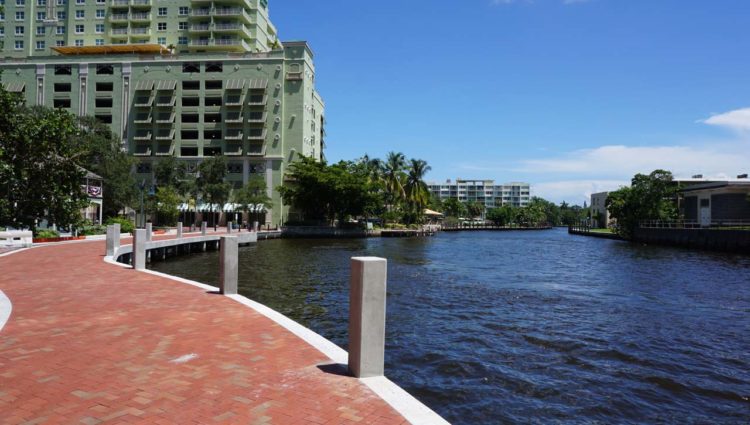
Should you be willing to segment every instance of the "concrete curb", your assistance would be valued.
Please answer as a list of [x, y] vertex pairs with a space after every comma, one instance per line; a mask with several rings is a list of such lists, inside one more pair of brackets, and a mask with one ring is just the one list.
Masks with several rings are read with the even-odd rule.
[[4, 294], [2, 290], [0, 290], [0, 332], [7, 322], [11, 314], [12, 310], [12, 304], [9, 298]]

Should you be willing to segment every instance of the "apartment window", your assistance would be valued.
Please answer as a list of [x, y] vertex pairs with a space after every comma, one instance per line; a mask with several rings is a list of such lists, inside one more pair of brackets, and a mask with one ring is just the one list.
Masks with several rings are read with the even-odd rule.
[[200, 90], [200, 81], [183, 81], [182, 84], [182, 89], [185, 90]]
[[203, 132], [203, 136], [204, 140], [219, 140], [222, 138], [222, 134], [221, 130], [206, 130]]
[[179, 14], [180, 16], [184, 16], [188, 15], [190, 10], [189, 7], [179, 7]]
[[104, 24], [96, 24], [95, 27], [95, 33], [100, 34], [104, 33]]
[[151, 173], [151, 163], [147, 162], [143, 162], [138, 164], [136, 168], [136, 172], [140, 174], [147, 174]]
[[167, 27], [167, 23], [165, 22], [159, 22], [157, 25], [157, 30], [160, 31], [166, 31]]
[[106, 114], [96, 114], [95, 117], [97, 119], [101, 122], [107, 124], [111, 124], [112, 122], [112, 115]]
[[99, 75], [113, 75], [114, 73], [114, 68], [112, 64], [97, 64], [96, 70], [96, 74]]
[[65, 34], [65, 26], [59, 26], [57, 27], [56, 28], [56, 33], [57, 35], [61, 35]]
[[75, 32], [76, 34], [80, 34], [84, 33], [85, 29], [85, 26], [82, 24], [77, 24], [79, 25], [75, 25]]
[[37, 41], [36, 44], [36, 50], [44, 50], [45, 48], [45, 42], [43, 41]]
[[208, 114], [204, 114], [204, 123], [219, 123], [222, 121], [220, 113], [206, 113]]
[[47, 2], [46, 0], [37, 0], [37, 5], [40, 6], [46, 6]]
[[65, 5], [67, 4], [67, 0], [56, 0], [56, 4], [60, 6]]
[[196, 130], [182, 130], [181, 133], [181, 139], [184, 140], [197, 140], [200, 133]]
[[113, 83], [111, 82], [97, 82], [95, 87], [97, 92], [112, 92], [113, 90]]
[[16, 51], [17, 50], [22, 50], [24, 46], [23, 41], [21, 40], [16, 40], [14, 46]]
[[221, 90], [222, 88], [222, 81], [220, 80], [209, 80], [205, 81], [205, 89], [208, 90], [214, 90], [216, 89]]
[[181, 30], [187, 30], [188, 28], [188, 22], [179, 22], [178, 25], [178, 29]]
[[96, 0], [96, 4], [106, 4], [106, 0]]
[[15, 35], [23, 35], [25, 31], [25, 27], [21, 26], [16, 26], [15, 29]]
[[16, 0], [16, 6], [25, 6], [25, 0]]
[[58, 20], [65, 20], [66, 18], [66, 12], [64, 11], [59, 11], [58, 10], [57, 15]]
[[106, 11], [103, 9], [97, 9], [96, 12], [96, 18], [99, 19], [104, 19], [106, 15]]
[[183, 70], [182, 68], [183, 73], [200, 73], [200, 64], [196, 62], [187, 62], [183, 63]]
[[72, 87], [71, 83], [54, 83], [54, 84], [53, 88], [54, 92], [71, 92]]
[[16, 21], [22, 21], [25, 19], [25, 15], [23, 11], [18, 11], [15, 13], [15, 17]]
[[56, 40], [56, 46], [59, 47], [65, 46], [65, 41], [63, 40]]
[[222, 104], [222, 98], [220, 97], [206, 97], [205, 100], [205, 106], [221, 106]]
[[181, 37], [178, 37], [178, 44], [183, 45], [187, 45], [188, 43], [188, 38], [183, 36], [179, 36]]
[[113, 102], [112, 98], [97, 98], [95, 101], [95, 107], [100, 108], [111, 108], [113, 104]]
[[4, 27], [0, 27], [0, 36], [4, 36], [5, 34]]
[[206, 65], [206, 72], [209, 73], [222, 72], [223, 70], [223, 64], [220, 62], [207, 62]]
[[84, 41], [82, 39], [78, 39], [74, 41], [74, 45], [77, 47], [83, 47], [84, 45]]
[[182, 106], [185, 107], [195, 106], [194, 107], [200, 106], [200, 98], [196, 97], [183, 97], [182, 100]]
[[180, 156], [187, 157], [197, 157], [198, 155], [198, 148], [196, 147], [181, 147]]
[[45, 35], [46, 31], [46, 27], [42, 26], [38, 26], [37, 28], [36, 26], [36, 35]]
[[243, 164], [234, 162], [232, 163], [228, 163], [227, 166], [227, 172], [230, 174], [241, 174], [243, 171]]
[[4, 12], [0, 12], [0, 21], [4, 21], [5, 20], [5, 16]]
[[103, 46], [104, 44], [104, 39], [96, 39], [95, 41], [95, 45], [99, 46]]
[[166, 7], [159, 7], [158, 10], [158, 16], [167, 16], [168, 12], [168, 8]]
[[75, 13], [75, 18], [78, 19], [84, 19], [85, 17], [85, 10], [76, 10]]
[[166, 37], [158, 37], [157, 40], [157, 44], [164, 45], [166, 45]]
[[206, 157], [213, 156], [217, 156], [222, 154], [222, 151], [220, 147], [204, 147], [203, 152], [203, 156]]
[[44, 21], [46, 18], [46, 12], [37, 12], [37, 21]]
[[56, 108], [70, 108], [71, 106], [71, 100], [69, 99], [54, 99], [53, 102], [53, 107]]
[[76, 0], [76, 4], [78, 5], [82, 5], [85, 4], [85, 0]]
[[184, 123], [198, 123], [199, 121], [199, 114], [193, 113], [183, 113], [181, 116], [181, 122]]

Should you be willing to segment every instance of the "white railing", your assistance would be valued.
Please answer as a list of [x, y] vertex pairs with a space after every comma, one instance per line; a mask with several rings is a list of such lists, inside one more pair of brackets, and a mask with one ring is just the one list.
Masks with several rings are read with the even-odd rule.
[[0, 247], [28, 247], [32, 246], [33, 240], [33, 233], [30, 231], [2, 231], [0, 234]]
[[639, 228], [656, 229], [718, 229], [739, 228], [742, 230], [750, 230], [750, 219], [733, 219], [731, 220], [714, 220], [707, 224], [703, 224], [695, 220], [643, 220], [639, 222]]

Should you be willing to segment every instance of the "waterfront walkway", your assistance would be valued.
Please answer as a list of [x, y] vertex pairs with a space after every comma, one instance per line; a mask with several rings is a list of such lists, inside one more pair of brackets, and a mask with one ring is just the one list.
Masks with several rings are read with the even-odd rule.
[[310, 424], [401, 424], [407, 422], [359, 380], [331, 372], [332, 368], [319, 368], [332, 360], [271, 320], [233, 300], [177, 281], [104, 263], [104, 241], [39, 247], [0, 258], [0, 288], [12, 302], [12, 313], [5, 327], [0, 330], [0, 423], [5, 424]]

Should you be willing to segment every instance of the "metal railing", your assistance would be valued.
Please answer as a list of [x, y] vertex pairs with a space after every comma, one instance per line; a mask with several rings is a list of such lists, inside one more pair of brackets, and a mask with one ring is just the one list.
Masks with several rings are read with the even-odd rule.
[[639, 227], [647, 229], [720, 229], [737, 228], [743, 230], [750, 230], [750, 219], [734, 219], [732, 220], [718, 220], [712, 221], [708, 224], [703, 224], [695, 220], [643, 220], [639, 222]]

